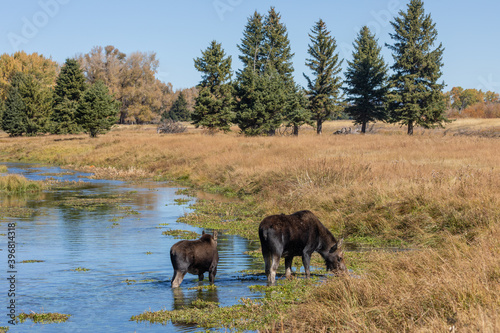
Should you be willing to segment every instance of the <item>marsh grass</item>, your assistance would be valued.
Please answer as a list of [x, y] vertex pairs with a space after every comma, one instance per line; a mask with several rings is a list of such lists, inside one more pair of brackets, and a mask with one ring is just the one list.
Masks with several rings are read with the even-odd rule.
[[198, 239], [200, 236], [197, 232], [184, 230], [174, 229], [168, 229], [170, 230], [163, 231], [162, 234], [164, 235], [171, 236], [175, 239], [187, 239], [189, 240]]
[[11, 194], [15, 194], [38, 193], [43, 189], [43, 185], [39, 182], [31, 181], [27, 180], [24, 176], [15, 174], [10, 174], [8, 175], [0, 176], [0, 193]]
[[[110, 176], [130, 180], [151, 176], [159, 180], [170, 180], [198, 190], [202, 189], [231, 200], [204, 199], [191, 206], [195, 210], [178, 221], [240, 235], [258, 241], [257, 227], [264, 216], [306, 209], [312, 210], [333, 233], [353, 242], [379, 246], [402, 246], [413, 250], [400, 252], [380, 251], [346, 253], [347, 266], [357, 273], [314, 285], [301, 295], [298, 291], [309, 282], [295, 278], [297, 301], [243, 300], [236, 307], [201, 309], [189, 316], [181, 310], [174, 313], [180, 320], [211, 328], [224, 318], [225, 328], [242, 327], [264, 331], [311, 331], [408, 332], [465, 331], [500, 332], [500, 262], [500, 170], [499, 137], [479, 134], [485, 132], [497, 134], [500, 127], [500, 119], [482, 120], [465, 119], [453, 122], [446, 129], [416, 130], [413, 136], [407, 136], [403, 127], [375, 123], [368, 134], [330, 135], [336, 130], [353, 125], [348, 122], [326, 122], [323, 135], [317, 136], [311, 128], [302, 128], [298, 137], [245, 137], [234, 134], [205, 135], [191, 129], [182, 134], [161, 135], [135, 127], [120, 127], [96, 139], [81, 137], [76, 140], [57, 140], [53, 135], [34, 138], [10, 138], [2, 135], [2, 160], [48, 162], [94, 172], [96, 177]], [[147, 320], [166, 320], [160, 313]]]

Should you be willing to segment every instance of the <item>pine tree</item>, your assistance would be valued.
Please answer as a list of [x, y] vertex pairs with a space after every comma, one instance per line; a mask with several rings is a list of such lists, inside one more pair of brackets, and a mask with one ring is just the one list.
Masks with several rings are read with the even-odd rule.
[[[285, 119], [286, 115], [291, 104], [285, 101], [295, 98], [289, 94], [293, 93], [295, 84], [292, 75], [293, 71], [291, 50], [286, 27], [281, 21], [281, 17], [272, 6], [267, 16], [263, 17], [257, 13], [250, 17], [244, 32], [241, 46], [237, 46], [243, 54], [240, 58], [243, 62], [244, 68], [237, 73], [236, 94], [238, 100], [235, 121], [244, 135], [274, 135]], [[284, 101], [279, 103], [275, 101]]]
[[310, 107], [313, 117], [316, 122], [316, 129], [318, 134], [322, 134], [322, 125], [325, 120], [329, 118], [334, 111], [341, 111], [338, 106], [340, 97], [340, 89], [342, 84], [340, 76], [338, 75], [341, 71], [341, 65], [343, 60], [339, 61], [339, 54], [335, 53], [337, 45], [335, 40], [327, 29], [326, 24], [320, 19], [312, 29], [309, 35], [311, 44], [309, 44], [308, 53], [312, 57], [306, 60], [306, 64], [313, 73], [314, 77], [312, 80], [308, 75], [303, 74], [307, 81], [307, 93], [310, 103]]
[[109, 93], [108, 87], [103, 82], [99, 80], [83, 93], [80, 104], [78, 106], [76, 113], [76, 118], [77, 122], [90, 137], [97, 137], [98, 134], [103, 134], [110, 130], [113, 125], [117, 122], [118, 118], [119, 107], [118, 103]]
[[52, 94], [48, 88], [44, 88], [36, 78], [32, 75], [19, 72], [12, 77], [6, 104], [6, 108], [3, 118], [3, 127], [5, 131], [14, 136], [25, 134], [29, 136], [35, 135], [47, 132], [50, 118], [52, 99]]
[[274, 7], [271, 7], [266, 17], [263, 25], [264, 37], [262, 51], [265, 62], [264, 66], [271, 66], [275, 68], [278, 74], [283, 76], [284, 80], [288, 83], [293, 80], [292, 75], [294, 70], [292, 63], [292, 59], [294, 55], [291, 51], [290, 44], [286, 27], [281, 21], [281, 15], [277, 12], [276, 12]]
[[378, 45], [374, 34], [372, 34], [367, 26], [364, 26], [359, 33], [354, 43], [353, 61], [348, 61], [345, 83], [347, 87], [345, 90], [348, 96], [346, 100], [349, 104], [345, 110], [354, 120], [354, 124], [362, 124], [361, 132], [365, 134], [367, 123], [379, 120], [383, 121], [387, 118], [387, 114], [385, 105], [387, 92], [387, 67], [380, 53], [381, 49]]
[[226, 132], [230, 131], [230, 127], [233, 119], [232, 109], [233, 101], [232, 86], [230, 82], [231, 76], [231, 56], [226, 57], [225, 53], [221, 45], [214, 40], [208, 48], [202, 52], [202, 57], [194, 59], [195, 68], [202, 73], [202, 79], [199, 85], [200, 89], [199, 95], [196, 99], [194, 110], [192, 116], [193, 124], [197, 127], [202, 127], [207, 129], [212, 134], [219, 130]]
[[83, 93], [87, 88], [85, 78], [78, 62], [74, 59], [66, 59], [66, 60], [56, 81], [56, 85], [54, 89], [54, 101], [52, 117], [52, 124], [51, 133], [56, 134], [66, 134], [77, 133], [81, 131], [81, 129], [77, 124], [75, 118], [75, 114], [78, 104]]
[[309, 103], [306, 95], [304, 90], [300, 86], [296, 85], [293, 90], [289, 93], [289, 97], [287, 111], [285, 115], [285, 125], [288, 127], [292, 127], [293, 130], [292, 135], [298, 136], [300, 126], [307, 125], [313, 126], [312, 115], [308, 107]]
[[168, 118], [169, 118], [175, 121], [189, 121], [191, 116], [191, 115], [188, 108], [188, 104], [186, 99], [184, 96], [183, 92], [181, 91], [172, 106], [169, 112], [168, 113]]
[[3, 130], [11, 136], [20, 136], [26, 132], [26, 123], [27, 123], [24, 103], [22, 98], [17, 87], [11, 86], [9, 90], [5, 104], [1, 122]]
[[425, 128], [442, 127], [444, 122], [448, 121], [444, 113], [445, 109], [445, 103], [442, 92], [445, 83], [437, 83], [442, 74], [441, 70], [443, 49], [442, 44], [433, 49], [437, 36], [437, 31], [430, 15], [425, 15], [422, 0], [410, 0], [407, 12], [400, 11], [399, 16], [391, 23], [395, 31], [389, 35], [394, 41], [393, 45], [386, 44], [393, 53], [394, 63], [391, 67], [394, 72], [390, 79], [391, 90], [389, 96], [391, 120], [408, 126], [407, 134], [412, 135], [415, 124]]
[[[242, 54], [239, 58], [243, 64], [243, 68], [248, 68], [255, 72], [260, 73], [263, 69], [265, 61], [263, 55], [264, 30], [263, 29], [263, 17], [258, 12], [254, 12], [253, 16], [249, 17], [247, 24], [243, 33], [243, 37], [241, 41], [241, 45], [237, 46]], [[237, 78], [239, 79], [243, 71], [237, 71]]]

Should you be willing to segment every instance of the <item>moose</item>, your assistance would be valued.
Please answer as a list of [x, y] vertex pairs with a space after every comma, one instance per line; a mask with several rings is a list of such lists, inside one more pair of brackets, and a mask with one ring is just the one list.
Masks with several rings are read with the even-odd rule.
[[174, 271], [174, 274], [171, 283], [172, 289], [180, 286], [186, 273], [198, 275], [200, 281], [204, 280], [204, 273], [208, 271], [210, 284], [213, 284], [217, 271], [218, 259], [219, 261], [217, 246], [217, 231], [213, 231], [213, 236], [203, 231], [201, 237], [196, 240], [183, 240], [176, 243], [170, 248], [170, 256]]
[[343, 239], [337, 241], [330, 231], [326, 228], [312, 212], [307, 210], [302, 210], [289, 215], [273, 215], [265, 217], [260, 224], [259, 229], [259, 236], [261, 244], [262, 252], [265, 263], [265, 271], [267, 278], [269, 284], [274, 284], [280, 258], [284, 256], [285, 260], [286, 278], [290, 278], [292, 272], [291, 268], [294, 256], [301, 256], [307, 279], [310, 277], [310, 261], [312, 253], [316, 251], [322, 256], [325, 262], [327, 270], [334, 271], [345, 271], [346, 267], [344, 261], [342, 247]]

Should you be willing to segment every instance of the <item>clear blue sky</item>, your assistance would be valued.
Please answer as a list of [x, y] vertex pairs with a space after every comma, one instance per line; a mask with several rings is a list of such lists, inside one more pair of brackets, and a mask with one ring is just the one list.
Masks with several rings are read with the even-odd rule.
[[[310, 74], [304, 63], [307, 57], [308, 33], [318, 19], [322, 18], [337, 41], [340, 57], [350, 60], [353, 42], [362, 25], [367, 25], [376, 33], [380, 45], [391, 42], [389, 35], [393, 28], [389, 23], [400, 9], [405, 9], [409, 0], [364, 0], [344, 1], [322, 0], [298, 1], [206, 0], [175, 1], [155, 0], [136, 1], [123, 0], [0, 0], [0, 53], [12, 53], [18, 50], [40, 53], [60, 63], [69, 57], [88, 52], [95, 46], [113, 45], [126, 54], [136, 51], [156, 53], [160, 63], [158, 78], [165, 82], [171, 82], [175, 89], [191, 87], [199, 83], [200, 75], [193, 67], [193, 58], [198, 57], [213, 39], [220, 42], [227, 54], [233, 57], [233, 72], [240, 68], [238, 45], [248, 18], [255, 10], [265, 15], [272, 5], [281, 13], [282, 20], [287, 26], [292, 49], [296, 81], [302, 85], [306, 85], [302, 73]], [[448, 91], [454, 86], [500, 92], [500, 18], [500, 2], [489, 0], [425, 0], [425, 13], [430, 13], [438, 31], [438, 40], [445, 46], [443, 76]], [[392, 58], [387, 48], [383, 46], [383, 54], [387, 63], [392, 64]]]

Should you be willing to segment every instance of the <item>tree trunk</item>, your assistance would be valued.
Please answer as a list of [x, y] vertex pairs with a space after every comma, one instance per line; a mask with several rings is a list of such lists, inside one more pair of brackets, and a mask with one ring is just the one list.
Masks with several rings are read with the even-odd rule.
[[363, 134], [366, 132], [366, 121], [363, 121], [361, 131]]
[[412, 121], [411, 120], [408, 124], [408, 130], [407, 134], [409, 135], [413, 135], [413, 130], [414, 126]]
[[298, 136], [299, 132], [299, 126], [295, 125], [294, 124], [293, 130], [293, 134], [294, 136]]
[[317, 121], [317, 134], [322, 134], [322, 121], [323, 120], [319, 119]]

